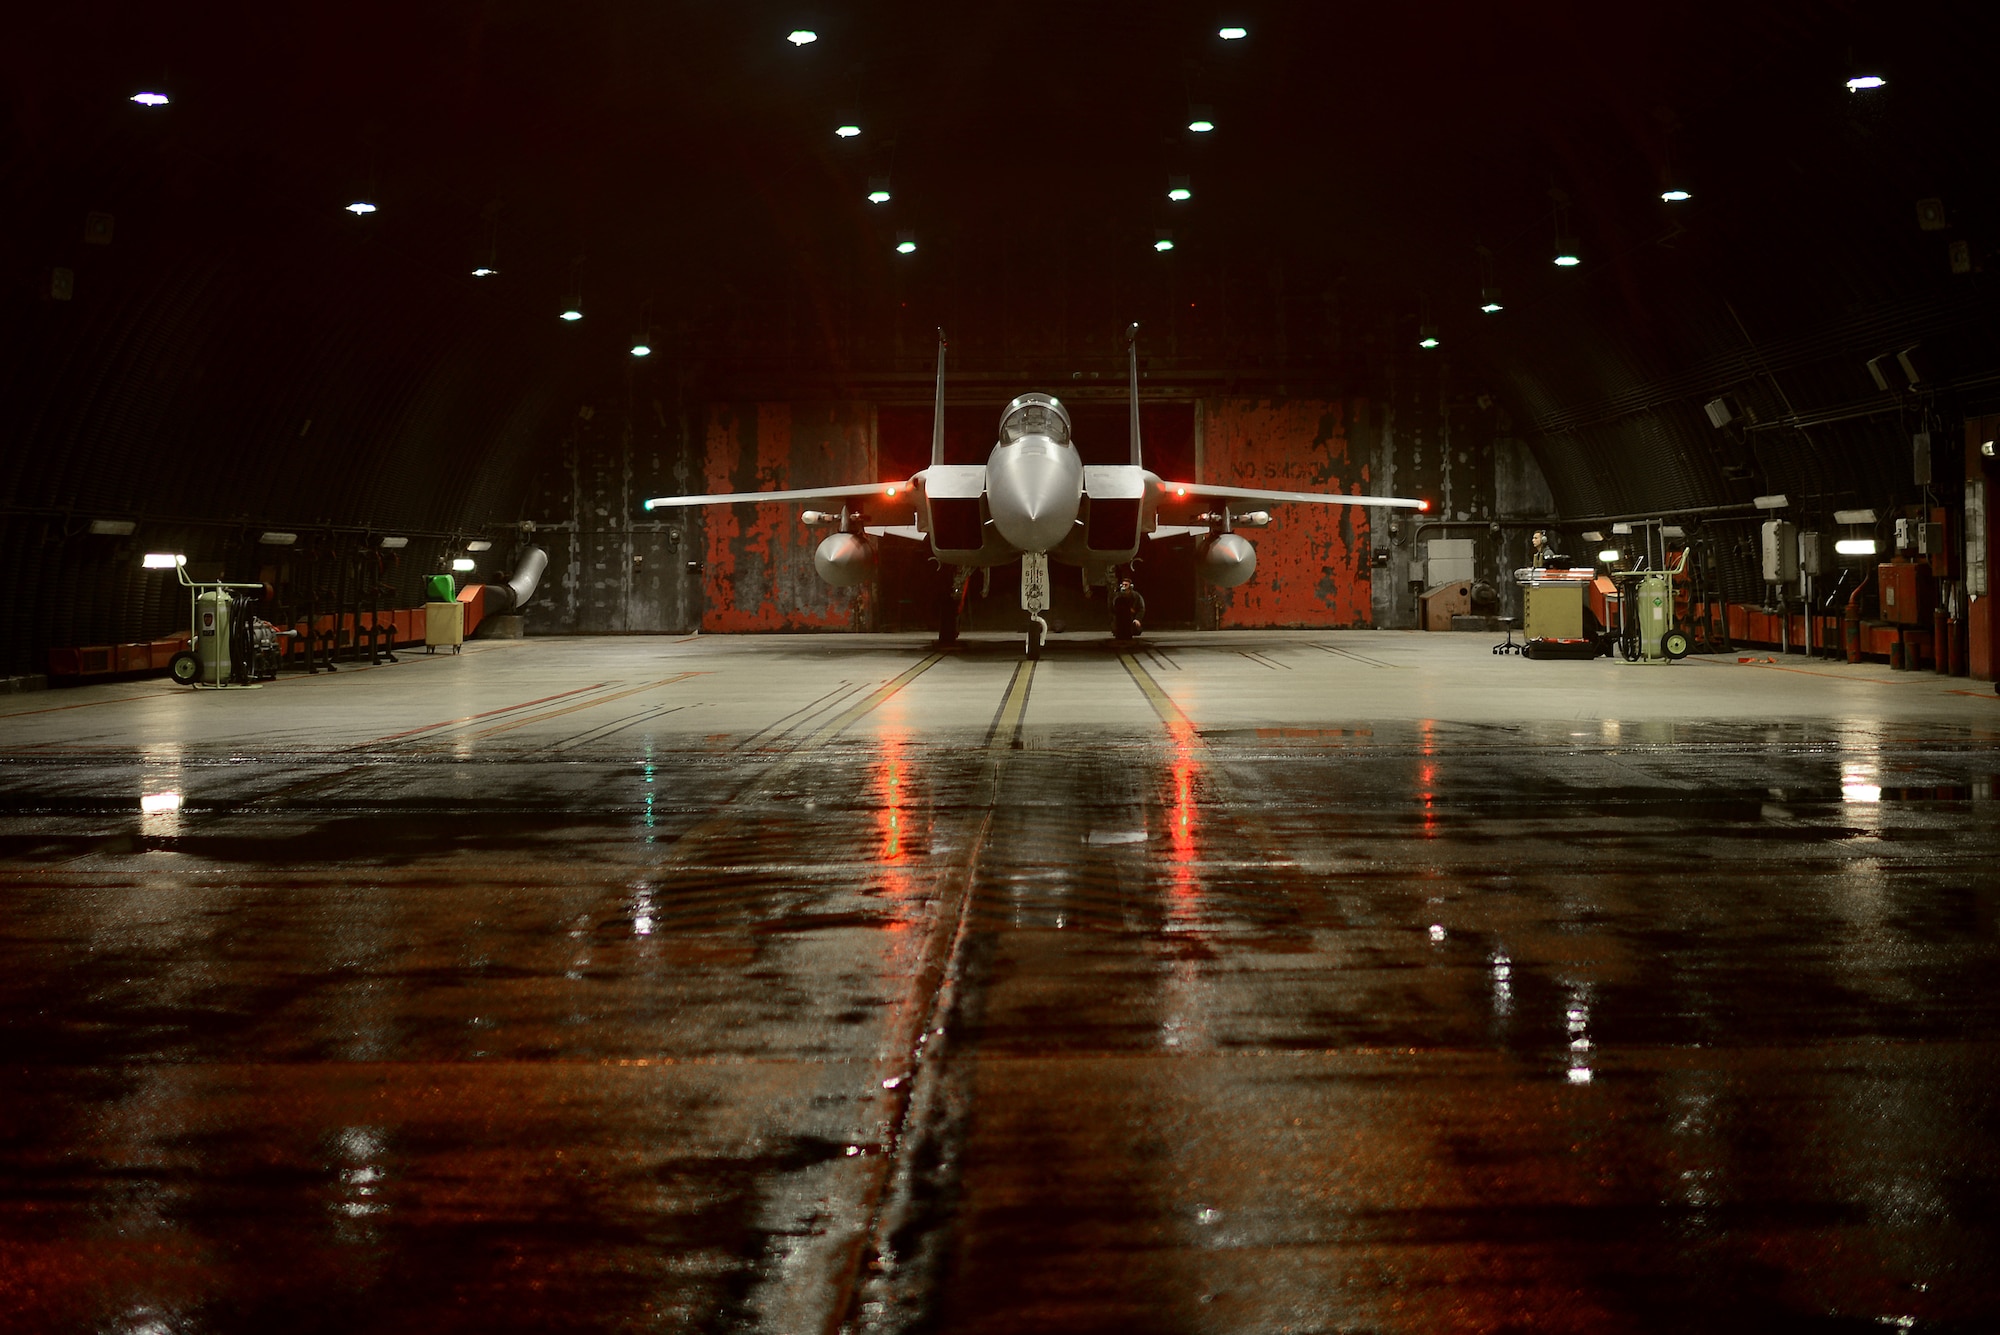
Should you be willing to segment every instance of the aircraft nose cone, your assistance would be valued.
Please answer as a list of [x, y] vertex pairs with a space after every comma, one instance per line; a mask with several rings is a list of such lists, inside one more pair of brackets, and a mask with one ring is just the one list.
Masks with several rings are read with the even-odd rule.
[[1023, 442], [996, 451], [988, 466], [988, 500], [990, 514], [1001, 536], [1020, 551], [1047, 551], [1058, 545], [1073, 529], [1081, 502], [1081, 467], [1068, 451], [1023, 449]]

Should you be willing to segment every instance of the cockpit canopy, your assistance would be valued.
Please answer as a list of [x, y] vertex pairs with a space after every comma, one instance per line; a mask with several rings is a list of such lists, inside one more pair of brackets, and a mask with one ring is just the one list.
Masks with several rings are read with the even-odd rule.
[[1055, 397], [1039, 393], [1030, 393], [1014, 398], [1003, 411], [999, 432], [1000, 443], [1004, 445], [1013, 443], [1026, 435], [1042, 435], [1060, 444], [1069, 444], [1071, 427], [1067, 412]]

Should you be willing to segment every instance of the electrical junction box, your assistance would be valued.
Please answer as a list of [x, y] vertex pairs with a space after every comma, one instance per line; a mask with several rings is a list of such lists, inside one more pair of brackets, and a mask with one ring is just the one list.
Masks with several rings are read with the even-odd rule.
[[1798, 542], [1796, 526], [1789, 521], [1771, 520], [1762, 524], [1762, 577], [1765, 583], [1786, 583], [1797, 579], [1800, 571]]
[[1835, 564], [1831, 536], [1817, 531], [1807, 531], [1800, 535], [1799, 543], [1800, 565], [1802, 572], [1815, 577], [1835, 572]]
[[1912, 562], [1895, 562], [1878, 565], [1881, 615], [1885, 620], [1904, 625], [1929, 626], [1937, 605], [1936, 582], [1929, 565]]

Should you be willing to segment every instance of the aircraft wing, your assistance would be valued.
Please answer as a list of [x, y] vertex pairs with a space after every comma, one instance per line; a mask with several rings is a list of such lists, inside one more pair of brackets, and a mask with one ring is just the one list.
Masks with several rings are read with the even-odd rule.
[[895, 499], [911, 490], [907, 481], [800, 489], [660, 497], [644, 500], [643, 507], [647, 510], [742, 503], [840, 501], [864, 497]]
[[1405, 498], [1329, 493], [1282, 491], [1193, 483], [1168, 483], [1166, 487], [1171, 498], [1194, 497], [1257, 504], [1304, 503], [1429, 510], [1429, 501]]

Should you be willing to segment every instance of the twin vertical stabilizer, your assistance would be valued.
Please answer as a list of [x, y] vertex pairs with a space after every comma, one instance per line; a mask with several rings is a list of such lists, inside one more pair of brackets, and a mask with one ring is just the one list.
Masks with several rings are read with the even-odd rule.
[[1136, 356], [1136, 338], [1139, 325], [1135, 322], [1128, 327], [1128, 361], [1130, 392], [1130, 419], [1129, 432], [1130, 456], [1129, 463], [1136, 468], [1142, 466], [1142, 454], [1138, 375]]
[[944, 412], [945, 408], [944, 395], [945, 356], [947, 345], [945, 334], [941, 327], [937, 331], [938, 340], [936, 381], [932, 440], [931, 463], [934, 468], [944, 463]]

